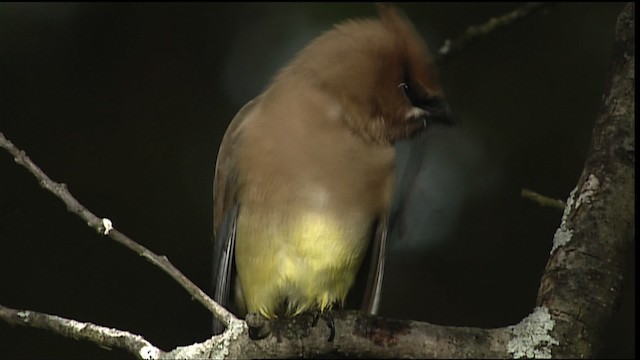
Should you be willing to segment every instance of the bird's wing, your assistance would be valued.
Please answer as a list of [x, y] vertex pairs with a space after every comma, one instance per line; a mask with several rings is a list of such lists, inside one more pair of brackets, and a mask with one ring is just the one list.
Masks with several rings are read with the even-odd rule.
[[[233, 261], [235, 244], [236, 222], [239, 206], [237, 202], [237, 178], [238, 174], [237, 163], [237, 148], [241, 141], [242, 125], [254, 109], [257, 99], [254, 99], [245, 105], [232, 120], [223, 138], [218, 154], [214, 178], [214, 237], [212, 279], [214, 287], [214, 295], [213, 299], [221, 305], [228, 308], [230, 304], [230, 291], [235, 274]], [[214, 319], [213, 324], [213, 333], [220, 333], [223, 329], [222, 323]]]
[[402, 241], [402, 238], [407, 236], [405, 228], [408, 216], [406, 206], [417, 185], [416, 181], [421, 169], [424, 153], [424, 133], [420, 133], [412, 139], [403, 141], [400, 146], [396, 144], [396, 182], [391, 209], [378, 221], [374, 238], [372, 242], [371, 261], [361, 310], [374, 316], [378, 312], [381, 298], [382, 286], [388, 241], [395, 243]]
[[372, 240], [371, 258], [369, 272], [361, 308], [366, 313], [372, 315], [376, 315], [379, 309], [381, 299], [382, 285], [386, 253], [386, 245], [388, 222], [388, 216], [386, 215], [378, 221], [373, 241]]

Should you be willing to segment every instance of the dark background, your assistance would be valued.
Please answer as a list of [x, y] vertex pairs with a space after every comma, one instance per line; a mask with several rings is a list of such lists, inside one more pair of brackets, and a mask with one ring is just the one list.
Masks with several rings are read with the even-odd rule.
[[[170, 260], [200, 287], [209, 291], [212, 217], [212, 180], [218, 145], [229, 122], [241, 106], [260, 92], [274, 72], [308, 41], [343, 19], [375, 15], [372, 4], [256, 4], [0, 4], [0, 131], [33, 159], [53, 180], [66, 183], [77, 199], [99, 216], [110, 218], [117, 229]], [[495, 327], [515, 324], [531, 311], [561, 213], [520, 198], [523, 186], [564, 201], [575, 185], [582, 168], [608, 71], [615, 23], [622, 4], [559, 4], [468, 47], [439, 70], [447, 98], [463, 125], [453, 129], [436, 129], [427, 137], [419, 197], [411, 205], [417, 213], [408, 228], [414, 239], [392, 243], [381, 315], [449, 325]], [[156, 267], [105, 237], [98, 236], [23, 169], [5, 152], [0, 150], [0, 305], [35, 310], [130, 331], [167, 350], [209, 338], [211, 317], [205, 309]], [[468, 27], [515, 8], [521, 4], [415, 4], [400, 4], [434, 51]], [[0, 324], [0, 358], [118, 358], [130, 355], [37, 330]], [[610, 326], [605, 356], [635, 356], [635, 258], [631, 255], [632, 265], [627, 273], [620, 311]]]

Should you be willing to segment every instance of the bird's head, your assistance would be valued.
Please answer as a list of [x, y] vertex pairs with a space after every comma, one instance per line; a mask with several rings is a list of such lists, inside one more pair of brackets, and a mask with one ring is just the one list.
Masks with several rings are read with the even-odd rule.
[[397, 9], [388, 5], [378, 5], [380, 19], [349, 20], [336, 26], [313, 41], [310, 45], [303, 49], [282, 74], [301, 76], [309, 79], [338, 99], [342, 107], [345, 121], [355, 132], [369, 142], [389, 144], [409, 137], [424, 129], [432, 122], [450, 122], [449, 110], [443, 99], [442, 90], [437, 78], [436, 66], [425, 44], [409, 20]]

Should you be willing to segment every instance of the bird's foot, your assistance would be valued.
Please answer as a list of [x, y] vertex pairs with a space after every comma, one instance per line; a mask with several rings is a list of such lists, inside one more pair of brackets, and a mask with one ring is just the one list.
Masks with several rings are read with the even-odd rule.
[[335, 335], [335, 326], [333, 314], [331, 310], [326, 311], [322, 312], [318, 310], [313, 313], [313, 318], [311, 326], [314, 327], [316, 326], [320, 317], [322, 317], [330, 331], [329, 336], [327, 340], [329, 342], [333, 342]]
[[271, 327], [269, 321], [262, 316], [256, 313], [248, 313], [245, 318], [245, 320], [249, 328], [249, 337], [253, 340], [257, 340], [262, 339], [268, 336], [271, 332]]

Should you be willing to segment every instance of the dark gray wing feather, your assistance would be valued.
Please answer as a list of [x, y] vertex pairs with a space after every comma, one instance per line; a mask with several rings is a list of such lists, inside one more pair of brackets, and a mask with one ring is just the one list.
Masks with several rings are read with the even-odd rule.
[[372, 247], [370, 266], [368, 277], [361, 309], [366, 313], [372, 315], [376, 315], [379, 309], [381, 298], [382, 286], [386, 254], [387, 229], [388, 221], [388, 216], [385, 215], [377, 224], [373, 241], [371, 245]]
[[[226, 308], [230, 307], [230, 294], [235, 275], [234, 266], [234, 257], [236, 226], [239, 206], [237, 202], [238, 177], [237, 156], [237, 148], [242, 140], [242, 125], [254, 109], [258, 98], [246, 104], [238, 113], [231, 122], [223, 138], [218, 155], [215, 172], [214, 185], [214, 238], [212, 276], [214, 292], [213, 300]], [[214, 319], [213, 324], [213, 330], [215, 334], [221, 333], [224, 327], [222, 323]]]
[[[219, 233], [214, 243], [213, 275], [214, 289], [214, 293], [213, 300], [225, 307], [228, 308], [230, 303], [230, 297], [229, 297], [231, 286], [233, 282], [234, 256], [236, 227], [238, 208], [237, 203], [225, 216]], [[214, 318], [213, 323], [213, 334], [219, 334], [223, 332], [224, 326], [221, 322]]]

